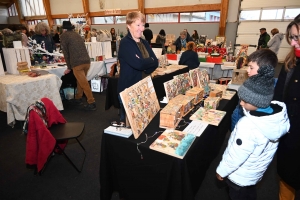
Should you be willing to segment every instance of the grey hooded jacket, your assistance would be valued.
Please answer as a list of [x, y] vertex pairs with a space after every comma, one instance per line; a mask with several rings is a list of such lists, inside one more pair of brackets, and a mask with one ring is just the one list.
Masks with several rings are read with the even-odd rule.
[[278, 33], [276, 34], [271, 38], [267, 44], [267, 45], [271, 51], [272, 50], [277, 56], [279, 49], [279, 48], [283, 38], [284, 38], [284, 34], [282, 33]]

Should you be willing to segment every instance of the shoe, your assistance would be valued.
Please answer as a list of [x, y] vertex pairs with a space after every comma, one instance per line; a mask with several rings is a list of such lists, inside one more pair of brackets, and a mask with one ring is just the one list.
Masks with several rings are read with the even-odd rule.
[[82, 98], [78, 99], [71, 99], [70, 101], [72, 105], [78, 106], [83, 105]]
[[93, 111], [91, 110], [96, 110], [97, 108], [96, 107], [96, 103], [92, 103], [87, 105], [86, 105], [84, 109], [88, 111], [90, 110]]

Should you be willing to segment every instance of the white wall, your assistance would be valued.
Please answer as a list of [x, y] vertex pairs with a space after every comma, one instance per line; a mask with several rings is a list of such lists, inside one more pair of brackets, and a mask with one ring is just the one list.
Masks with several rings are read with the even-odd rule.
[[83, 7], [82, 0], [50, 0], [50, 4], [51, 12], [52, 15], [61, 14], [81, 13], [83, 13]]
[[137, 9], [138, 7], [138, 0], [105, 0], [101, 1], [104, 2], [104, 9], [101, 9], [100, 6], [99, 0], [89, 0], [89, 6], [90, 12], [95, 12], [102, 11], [106, 9], [121, 9], [125, 10], [132, 9]]
[[[185, 6], [199, 4], [214, 4], [221, 3], [221, 0], [174, 0], [170, 1], [166, 0], [167, 1], [159, 0], [145, 0], [145, 8], [165, 7], [174, 6]], [[119, 0], [115, 0], [117, 1]], [[136, 1], [138, 0], [134, 0]]]

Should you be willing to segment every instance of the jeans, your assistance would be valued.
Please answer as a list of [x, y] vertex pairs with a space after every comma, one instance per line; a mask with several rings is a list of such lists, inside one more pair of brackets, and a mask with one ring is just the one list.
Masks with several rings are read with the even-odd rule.
[[82, 98], [83, 94], [84, 93], [87, 98], [88, 105], [89, 104], [91, 104], [95, 102], [91, 89], [86, 77], [88, 71], [90, 67], [90, 64], [85, 64], [74, 67], [73, 68], [73, 72], [75, 77], [77, 81], [77, 92], [75, 98], [75, 99], [79, 99]]

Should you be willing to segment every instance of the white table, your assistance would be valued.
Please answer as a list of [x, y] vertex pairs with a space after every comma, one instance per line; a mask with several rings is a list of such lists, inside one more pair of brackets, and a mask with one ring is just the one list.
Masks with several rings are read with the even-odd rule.
[[[206, 62], [200, 62], [199, 68], [201, 69], [205, 69], [209, 72], [211, 81], [212, 80], [215, 79], [220, 79], [218, 78], [224, 77], [225, 70], [227, 72], [226, 77], [232, 77], [232, 70], [235, 69], [235, 66], [231, 65], [218, 64], [214, 63]], [[179, 60], [168, 60], [168, 63], [171, 64], [178, 64], [179, 62]]]
[[7, 124], [14, 126], [15, 120], [25, 121], [26, 113], [28, 106], [41, 98], [46, 97], [52, 100], [54, 104], [59, 110], [63, 110], [63, 106], [60, 95], [59, 90], [62, 82], [56, 75], [52, 74], [43, 75], [38, 77], [30, 77], [26, 75], [13, 75], [7, 74], [0, 77], [0, 110], [7, 113]]
[[[102, 76], [107, 74], [106, 70], [105, 63], [104, 61], [97, 61], [95, 62], [91, 62], [90, 68], [87, 75], [87, 80], [89, 81], [94, 78], [94, 77], [98, 75], [98, 76]], [[67, 68], [67, 66], [58, 66], [54, 64], [55, 65], [47, 66], [47, 67], [42, 69], [40, 68], [32, 69], [37, 71], [41, 70], [48, 71], [49, 73], [57, 75], [60, 79], [64, 74], [64, 72]]]

